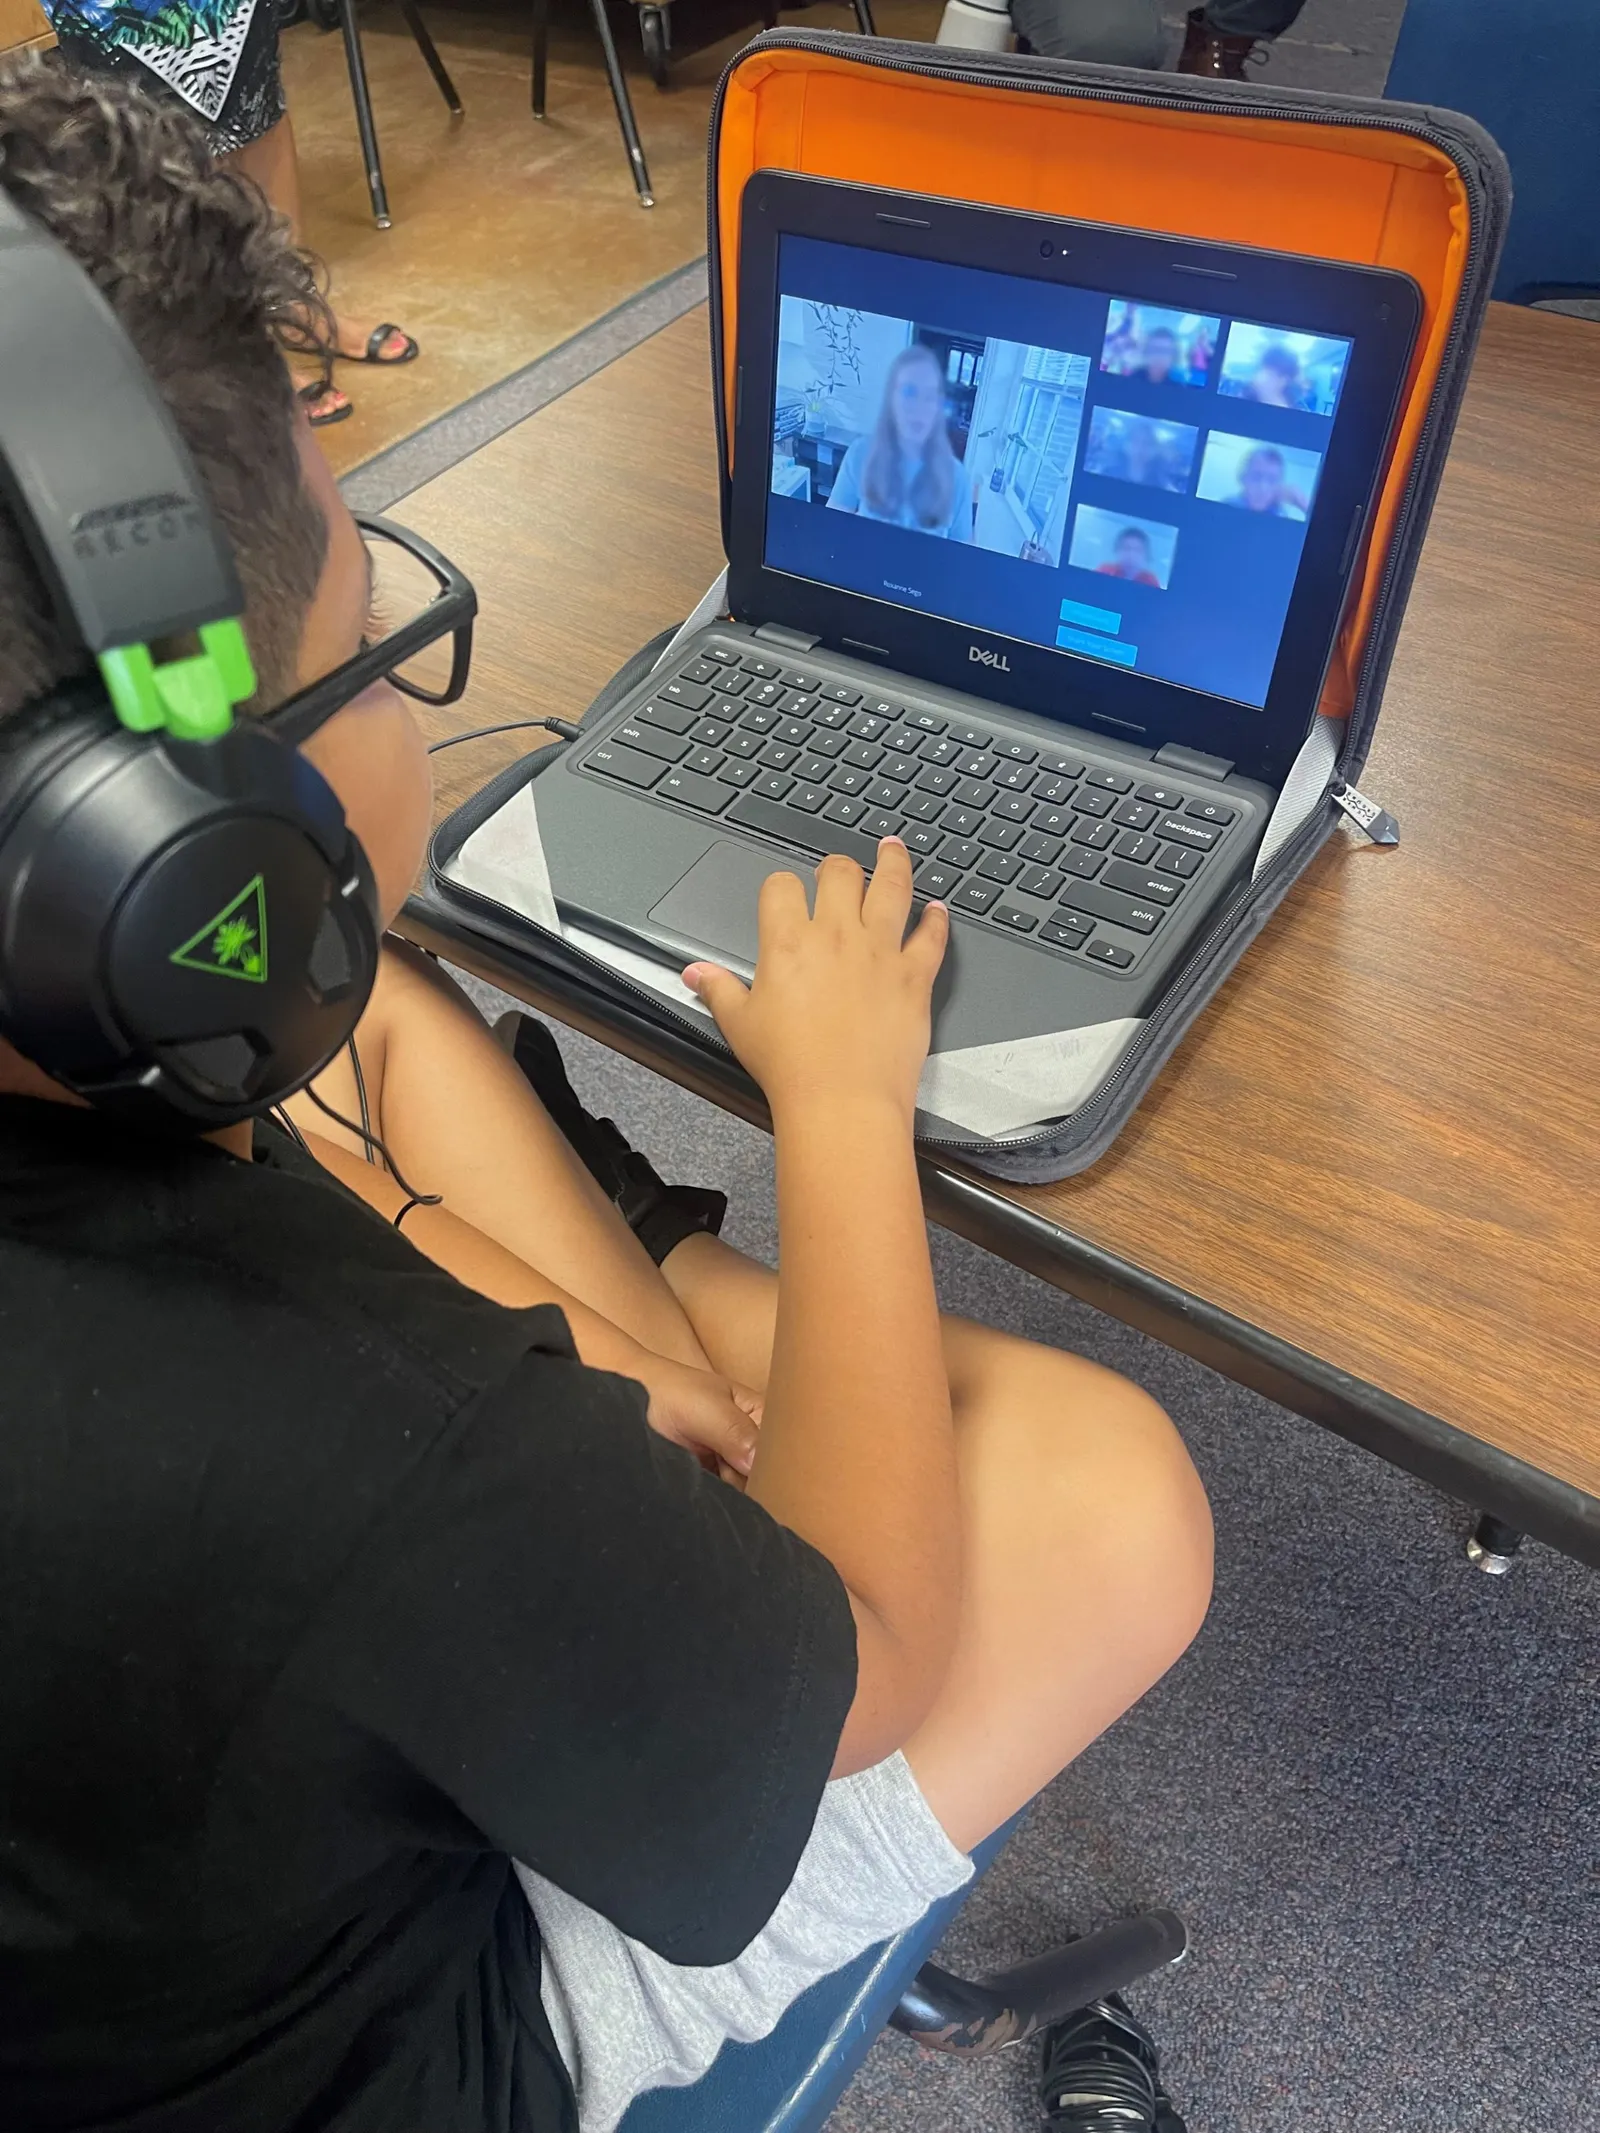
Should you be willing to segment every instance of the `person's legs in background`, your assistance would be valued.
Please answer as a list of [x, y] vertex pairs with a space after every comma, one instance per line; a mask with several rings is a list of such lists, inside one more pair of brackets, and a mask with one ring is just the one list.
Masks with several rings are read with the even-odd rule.
[[1011, 18], [1019, 38], [1031, 52], [1044, 56], [1144, 68], [1160, 68], [1164, 62], [1167, 42], [1159, 0], [1011, 0]]
[[1264, 59], [1264, 47], [1293, 25], [1305, 5], [1305, 0], [1208, 0], [1208, 4], [1189, 11], [1184, 44], [1177, 65], [1178, 71], [1213, 78], [1243, 80], [1247, 63]]

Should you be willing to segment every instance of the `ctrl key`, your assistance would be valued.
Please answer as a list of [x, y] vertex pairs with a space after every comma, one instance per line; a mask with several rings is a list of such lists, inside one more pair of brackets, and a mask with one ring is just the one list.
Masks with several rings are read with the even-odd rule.
[[665, 762], [619, 743], [603, 742], [585, 758], [584, 767], [642, 789], [651, 788], [669, 767]]

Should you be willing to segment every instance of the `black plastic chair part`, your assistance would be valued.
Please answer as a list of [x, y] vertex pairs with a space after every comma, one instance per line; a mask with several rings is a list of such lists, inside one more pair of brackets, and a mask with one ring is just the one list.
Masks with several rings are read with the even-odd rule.
[[[333, 11], [342, 34], [354, 108], [375, 223], [380, 230], [393, 225], [384, 180], [355, 0], [333, 0]], [[414, 0], [399, 0], [400, 9], [419, 51], [453, 117], [461, 117], [464, 107]], [[325, 8], [314, 10], [327, 23]]]

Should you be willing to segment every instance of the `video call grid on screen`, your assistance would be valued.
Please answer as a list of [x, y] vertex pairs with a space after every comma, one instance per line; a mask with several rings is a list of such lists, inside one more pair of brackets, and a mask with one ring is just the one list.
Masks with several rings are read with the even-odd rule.
[[1258, 707], [1265, 703], [1348, 364], [1349, 340], [786, 234], [781, 241], [772, 467], [764, 556], [768, 567]]

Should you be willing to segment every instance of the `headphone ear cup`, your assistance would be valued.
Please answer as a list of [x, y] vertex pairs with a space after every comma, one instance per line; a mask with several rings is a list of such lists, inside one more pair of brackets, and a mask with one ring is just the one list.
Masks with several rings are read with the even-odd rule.
[[4, 912], [0, 988], [7, 1034], [38, 1066], [97, 1103], [157, 1123], [204, 1130], [264, 1112], [307, 1083], [350, 1038], [378, 969], [379, 917], [373, 874], [334, 794], [312, 765], [261, 727], [242, 722], [217, 740], [190, 744], [125, 732], [104, 708], [78, 715], [76, 733], [41, 735], [17, 806], [0, 810], [0, 909]]

